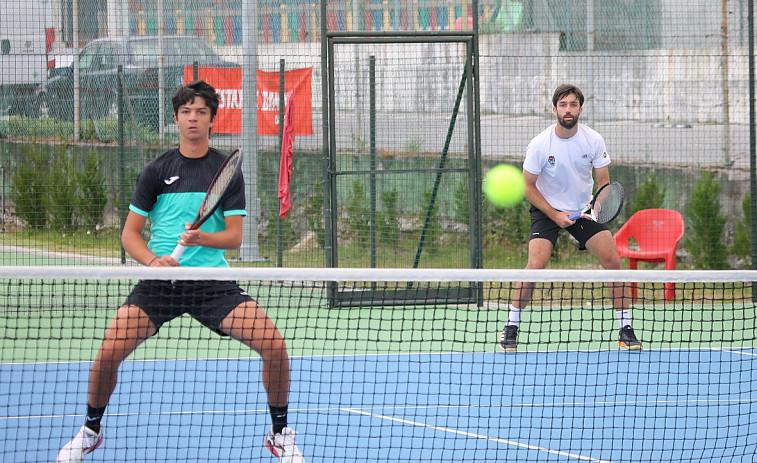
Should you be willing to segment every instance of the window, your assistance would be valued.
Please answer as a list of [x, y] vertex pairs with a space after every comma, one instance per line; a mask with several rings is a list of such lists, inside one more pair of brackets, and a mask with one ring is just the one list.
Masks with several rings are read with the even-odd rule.
[[115, 68], [117, 64], [116, 62], [114, 49], [113, 44], [109, 43], [103, 43], [99, 45], [98, 53], [100, 60], [100, 70], [107, 70]]
[[91, 71], [96, 66], [95, 62], [96, 58], [99, 60], [96, 56], [97, 45], [86, 48], [80, 53], [79, 60], [80, 71]]

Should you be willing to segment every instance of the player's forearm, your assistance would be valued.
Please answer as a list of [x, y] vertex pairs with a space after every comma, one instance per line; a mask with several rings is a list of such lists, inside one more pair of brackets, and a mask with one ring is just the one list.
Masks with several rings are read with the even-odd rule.
[[122, 244], [126, 252], [136, 261], [143, 265], [148, 266], [155, 261], [157, 256], [148, 248], [141, 236], [135, 237], [122, 236]]
[[212, 233], [208, 233], [196, 230], [186, 232], [181, 235], [182, 244], [186, 246], [200, 246], [217, 249], [236, 249], [240, 247], [242, 242], [242, 234], [232, 230], [228, 230]]
[[535, 185], [526, 185], [525, 195], [526, 199], [535, 207], [540, 210], [544, 213], [550, 218], [555, 211], [555, 210], [547, 201]]
[[202, 246], [218, 249], [236, 249], [240, 247], [242, 243], [242, 235], [229, 230], [207, 234], [202, 241]]
[[534, 185], [531, 185], [526, 187], [526, 197], [532, 205], [541, 211], [559, 226], [564, 228], [574, 223], [574, 221], [569, 218], [569, 212], [561, 211], [556, 210], [544, 197]]
[[610, 178], [609, 171], [608, 167], [604, 167], [595, 170], [596, 186], [597, 190], [604, 185], [610, 182]]
[[121, 243], [125, 251], [135, 260], [143, 265], [148, 266], [156, 262], [161, 256], [156, 256], [148, 247], [142, 236], [142, 232], [147, 218], [130, 210], [127, 216], [126, 222], [121, 234]]

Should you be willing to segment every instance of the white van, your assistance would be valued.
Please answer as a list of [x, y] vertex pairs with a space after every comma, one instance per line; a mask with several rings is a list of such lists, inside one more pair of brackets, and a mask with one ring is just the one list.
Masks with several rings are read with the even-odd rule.
[[38, 112], [34, 97], [36, 87], [46, 81], [48, 74], [48, 69], [54, 67], [53, 48], [55, 37], [55, 30], [51, 4], [52, 0], [4, 0], [0, 14], [0, 114], [18, 114], [34, 116]]

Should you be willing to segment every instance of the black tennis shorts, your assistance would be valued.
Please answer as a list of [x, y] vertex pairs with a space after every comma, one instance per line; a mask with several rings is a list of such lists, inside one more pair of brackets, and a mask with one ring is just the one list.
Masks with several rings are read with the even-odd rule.
[[125, 301], [125, 305], [133, 305], [139, 307], [145, 312], [157, 329], [165, 323], [186, 313], [207, 327], [219, 334], [226, 335], [219, 328], [222, 321], [232, 310], [241, 304], [253, 300], [235, 281], [197, 280], [140, 280]]
[[[549, 239], [554, 246], [556, 244], [559, 232], [561, 228], [543, 212], [532, 205], [530, 209], [531, 222], [529, 236], [529, 240], [537, 238]], [[588, 240], [599, 232], [610, 229], [605, 224], [601, 224], [585, 218], [580, 218], [572, 225], [565, 228], [578, 242], [580, 250], [586, 250], [585, 244]]]

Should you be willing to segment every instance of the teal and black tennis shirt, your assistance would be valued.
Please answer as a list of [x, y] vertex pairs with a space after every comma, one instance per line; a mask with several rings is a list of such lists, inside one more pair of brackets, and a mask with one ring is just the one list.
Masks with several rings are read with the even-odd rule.
[[[227, 156], [212, 147], [204, 157], [196, 159], [184, 157], [177, 148], [170, 150], [148, 163], [139, 175], [129, 209], [134, 212], [150, 219], [150, 237], [148, 243], [148, 248], [158, 256], [169, 254], [173, 251], [186, 224], [194, 221], [211, 181]], [[246, 216], [244, 182], [242, 174], [238, 172], [221, 200], [221, 204], [211, 217], [200, 228], [203, 232], [214, 233], [225, 229], [224, 217], [232, 215]], [[188, 248], [180, 260], [181, 266], [227, 267], [229, 263], [224, 259], [225, 250], [197, 246]]]

